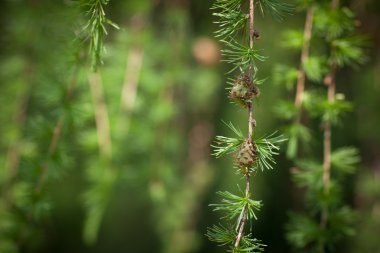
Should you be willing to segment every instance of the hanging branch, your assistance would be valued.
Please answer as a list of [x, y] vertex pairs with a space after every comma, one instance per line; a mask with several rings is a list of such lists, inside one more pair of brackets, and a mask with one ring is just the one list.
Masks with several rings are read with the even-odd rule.
[[[256, 121], [253, 115], [253, 99], [260, 96], [259, 86], [265, 81], [257, 79], [258, 67], [255, 61], [263, 61], [267, 58], [259, 54], [259, 50], [253, 48], [254, 40], [259, 38], [260, 34], [255, 28], [254, 19], [255, 9], [257, 5], [264, 15], [264, 10], [270, 12], [272, 16], [280, 18], [291, 9], [289, 5], [276, 0], [247, 0], [249, 8], [247, 15], [241, 10], [244, 5], [242, 0], [217, 0], [212, 8], [220, 11], [213, 14], [219, 18], [218, 22], [220, 29], [216, 31], [216, 36], [227, 48], [222, 51], [223, 61], [233, 65], [229, 73], [239, 70], [237, 76], [228, 83], [230, 84], [228, 97], [234, 103], [247, 109], [248, 113], [248, 137], [244, 136], [242, 132], [231, 123], [225, 123], [229, 129], [235, 133], [236, 137], [217, 136], [214, 147], [214, 155], [218, 157], [233, 153], [235, 158], [235, 166], [245, 179], [245, 191], [239, 196], [226, 191], [217, 193], [223, 197], [221, 204], [213, 204], [215, 211], [221, 211], [225, 213], [224, 218], [233, 223], [226, 226], [214, 226], [208, 230], [207, 235], [211, 241], [215, 241], [221, 245], [229, 245], [231, 252], [262, 252], [266, 246], [256, 239], [252, 239], [252, 233], [246, 233], [246, 225], [249, 220], [257, 219], [255, 212], [261, 209], [261, 201], [253, 200], [251, 190], [251, 177], [253, 172], [268, 169], [273, 169], [272, 164], [275, 164], [273, 156], [278, 154], [279, 143], [284, 141], [283, 137], [273, 134], [258, 138], [254, 135], [253, 131], [256, 126]], [[248, 22], [249, 41], [247, 47], [236, 36], [240, 30], [244, 30]]]
[[89, 81], [95, 113], [95, 117], [97, 133], [99, 146], [100, 156], [106, 160], [108, 160], [111, 156], [111, 144], [110, 127], [108, 114], [107, 107], [105, 99], [103, 92], [101, 75], [98, 73], [91, 73], [89, 77]]
[[[27, 110], [29, 102], [31, 96], [31, 92], [30, 85], [24, 85], [27, 87], [16, 101], [17, 106], [16, 110], [15, 123], [15, 127], [17, 130], [17, 138], [12, 145], [10, 145], [7, 151], [4, 165], [4, 169], [6, 177], [5, 183], [2, 192], [2, 197], [6, 200], [6, 205], [10, 205], [10, 197], [9, 195], [12, 187], [13, 187], [19, 168], [21, 156], [21, 151], [22, 133], [25, 127], [26, 122], [27, 118]], [[24, 72], [23, 70], [23, 76], [27, 84], [29, 83], [32, 77], [33, 69], [32, 65], [28, 59]]]
[[[249, 41], [250, 49], [254, 48], [253, 47], [254, 39], [254, 0], [250, 0], [249, 3]], [[253, 133], [253, 129], [256, 125], [255, 118], [254, 120], [253, 113], [253, 103], [251, 98], [247, 103], [248, 113], [248, 140], [252, 140]], [[245, 206], [243, 209], [243, 213], [239, 226], [238, 233], [236, 237], [235, 243], [234, 245], [235, 249], [239, 247], [239, 244], [243, 234], [244, 229], [247, 219], [247, 210]], [[245, 196], [248, 197], [250, 196], [250, 173], [247, 171], [244, 176], [246, 177], [246, 185]], [[253, 70], [251, 66], [249, 69], [249, 76], [252, 77], [253, 75]]]
[[298, 124], [301, 122], [302, 108], [302, 102], [304, 93], [305, 85], [305, 73], [304, 66], [309, 58], [310, 43], [312, 32], [312, 28], [314, 12], [314, 6], [310, 6], [307, 10], [305, 25], [303, 36], [303, 45], [301, 53], [300, 67], [299, 67], [296, 87], [295, 104], [297, 111], [297, 115], [295, 119], [295, 123]]
[[[324, 133], [323, 146], [324, 153], [323, 156], [323, 190], [326, 197], [329, 193], [330, 189], [331, 165], [331, 123], [329, 118], [323, 124]], [[336, 63], [332, 63], [330, 67], [330, 72], [325, 76], [324, 83], [327, 87], [327, 100], [329, 104], [333, 104], [335, 99], [335, 91], [336, 89], [335, 78], [337, 67]], [[324, 206], [322, 212], [321, 216], [320, 223], [321, 228], [326, 228], [328, 220], [329, 211], [327, 206]], [[332, 0], [331, 3], [332, 10], [336, 10], [338, 6], [339, 2], [338, 0]], [[332, 54], [334, 54], [334, 48], [332, 48]], [[321, 250], [324, 251], [323, 247]]]
[[[287, 238], [295, 249], [302, 250], [309, 250], [322, 253], [336, 248], [338, 241], [343, 238], [354, 234], [353, 225], [353, 210], [343, 204], [341, 193], [343, 192], [341, 181], [346, 174], [354, 172], [356, 164], [360, 161], [357, 149], [350, 147], [344, 147], [334, 150], [332, 148], [332, 126], [338, 123], [343, 112], [352, 108], [351, 104], [344, 100], [344, 94], [336, 94], [336, 74], [338, 69], [345, 65], [355, 65], [364, 61], [365, 57], [363, 49], [365, 40], [362, 36], [354, 35], [355, 20], [354, 15], [348, 8], [338, 8], [339, 0], [332, 0], [330, 6], [324, 4], [317, 1], [309, 3], [308, 11], [314, 6], [314, 18], [313, 25], [316, 31], [312, 36], [321, 36], [326, 42], [331, 52], [326, 56], [320, 53], [318, 57], [310, 58], [305, 70], [305, 77], [312, 81], [323, 83], [327, 89], [327, 98], [321, 96], [310, 87], [309, 96], [305, 108], [309, 116], [316, 117], [322, 122], [323, 132], [323, 162], [311, 157], [294, 160], [298, 168], [293, 173], [294, 182], [300, 187], [305, 188], [305, 201], [307, 209], [313, 211], [314, 215], [295, 213], [291, 214], [289, 223], [287, 227]], [[318, 51], [317, 47], [312, 49]], [[314, 214], [319, 215], [317, 219]], [[331, 175], [334, 169], [334, 176]]]
[[95, 73], [98, 69], [98, 68], [103, 62], [102, 56], [105, 51], [104, 41], [104, 37], [108, 34], [106, 27], [108, 24], [117, 29], [120, 29], [114, 22], [107, 18], [104, 10], [105, 6], [109, 3], [109, 0], [81, 0], [79, 5], [86, 11], [84, 15], [88, 18], [87, 23], [83, 26], [82, 31], [84, 34], [85, 41], [89, 41], [89, 53], [91, 60], [91, 68]]
[[[39, 194], [41, 192], [42, 188], [45, 183], [49, 169], [48, 164], [46, 160], [50, 159], [52, 155], [53, 155], [57, 148], [58, 142], [61, 137], [62, 133], [62, 131], [65, 121], [65, 115], [63, 112], [58, 118], [53, 129], [53, 133], [48, 147], [47, 157], [45, 161], [43, 162], [41, 166], [42, 168], [42, 172], [41, 172], [38, 180], [35, 189], [36, 194]], [[77, 81], [79, 70], [79, 65], [75, 66], [75, 67], [71, 81], [69, 83], [65, 96], [69, 102], [72, 98], [73, 94]]]

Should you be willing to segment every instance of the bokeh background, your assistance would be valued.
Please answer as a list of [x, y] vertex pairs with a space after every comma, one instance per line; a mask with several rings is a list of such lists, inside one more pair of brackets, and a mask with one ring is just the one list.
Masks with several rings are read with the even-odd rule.
[[[33, 0], [2, 0], [0, 4], [0, 183], [2, 192], [0, 207], [0, 252], [83, 253], [161, 252], [166, 253], [219, 252], [223, 250], [207, 240], [204, 235], [208, 226], [219, 222], [220, 214], [214, 213], [208, 205], [219, 201], [216, 190], [236, 191], [241, 178], [235, 174], [231, 158], [214, 159], [211, 155], [210, 145], [215, 135], [230, 135], [222, 121], [231, 121], [246, 131], [246, 112], [231, 104], [226, 97], [226, 66], [220, 63], [219, 42], [212, 37], [216, 27], [210, 8], [213, 1], [197, 0], [111, 0], [106, 9], [107, 16], [120, 26], [120, 30], [110, 29], [106, 41], [107, 53], [97, 75], [90, 72], [84, 43], [77, 39], [84, 14], [71, 1]], [[368, 61], [357, 69], [340, 69], [337, 78], [338, 91], [354, 102], [354, 110], [345, 116], [339, 128], [332, 133], [335, 146], [358, 146], [362, 159], [357, 171], [346, 182], [345, 202], [357, 210], [356, 235], [342, 242], [337, 252], [380, 253], [380, 2], [376, 0], [348, 0], [341, 3], [352, 8], [360, 21], [359, 32], [369, 35], [371, 42], [367, 49]], [[268, 245], [266, 253], [290, 253], [284, 230], [289, 211], [302, 209], [302, 195], [292, 182], [290, 175], [291, 163], [281, 154], [274, 170], [256, 174], [253, 180], [253, 193], [265, 203], [254, 225], [254, 235]], [[286, 63], [298, 66], [299, 54], [281, 46], [282, 32], [288, 28], [303, 28], [305, 13], [299, 12], [280, 22], [258, 15], [256, 24], [262, 36], [257, 44], [269, 58], [261, 67], [261, 75], [268, 77], [255, 108], [258, 134], [281, 130], [285, 124], [273, 115], [273, 106], [287, 94], [284, 87], [273, 84], [271, 77], [276, 63]], [[317, 157], [322, 156], [321, 129], [318, 122], [310, 122], [313, 126], [313, 148]]]

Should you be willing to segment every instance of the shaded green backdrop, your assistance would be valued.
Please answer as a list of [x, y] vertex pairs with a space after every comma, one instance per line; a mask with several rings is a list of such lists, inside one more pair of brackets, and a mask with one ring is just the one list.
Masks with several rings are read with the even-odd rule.
[[[207, 204], [219, 201], [213, 192], [222, 189], [235, 190], [238, 179], [228, 158], [216, 160], [210, 156], [210, 143], [216, 134], [229, 134], [221, 121], [234, 121], [245, 127], [246, 112], [229, 104], [225, 94], [225, 66], [219, 63], [218, 45], [212, 36], [215, 26], [210, 12], [211, 1], [161, 0], [110, 1], [106, 12], [122, 29], [111, 30], [106, 42], [107, 52], [99, 76], [90, 73], [86, 58], [86, 51], [80, 41], [76, 41], [83, 16], [71, 1], [25, 0], [0, 2], [1, 24], [0, 73], [0, 181], [2, 193], [0, 208], [0, 252], [174, 252], [218, 252], [222, 250], [205, 239], [206, 227], [218, 222], [218, 217]], [[380, 229], [380, 99], [380, 30], [380, 4], [377, 0], [359, 1], [345, 1], [357, 14], [361, 23], [360, 30], [370, 35], [372, 42], [367, 63], [356, 70], [344, 69], [337, 76], [338, 87], [355, 105], [355, 110], [346, 116], [339, 131], [334, 132], [333, 141], [337, 146], [354, 145], [359, 146], [362, 160], [359, 170], [347, 183], [347, 202], [359, 211], [356, 235], [340, 245], [339, 251], [379, 253], [378, 233]], [[288, 211], [302, 208], [299, 190], [294, 187], [289, 176], [290, 163], [281, 155], [275, 170], [254, 177], [253, 190], [264, 205], [253, 230], [268, 246], [266, 253], [291, 252], [284, 238], [284, 226]], [[258, 44], [269, 58], [262, 66], [262, 76], [269, 76], [255, 110], [258, 123], [257, 131], [268, 132], [281, 128], [282, 124], [273, 115], [273, 107], [284, 92], [283, 88], [272, 84], [270, 77], [276, 62], [292, 62], [297, 65], [299, 55], [281, 47], [281, 34], [285, 28], [303, 26], [304, 14], [295, 14], [281, 23], [258, 17], [256, 22], [262, 35]], [[313, 135], [317, 150], [321, 133], [315, 124]], [[103, 144], [99, 148], [99, 135], [104, 137]]]

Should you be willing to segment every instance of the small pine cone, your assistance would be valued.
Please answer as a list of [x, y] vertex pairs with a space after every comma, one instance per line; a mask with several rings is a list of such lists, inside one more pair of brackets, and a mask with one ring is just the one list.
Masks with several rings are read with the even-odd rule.
[[244, 143], [241, 146], [236, 156], [236, 163], [241, 167], [249, 167], [256, 162], [257, 158], [257, 151], [255, 145], [253, 141], [249, 139], [246, 139]]
[[234, 82], [233, 85], [230, 90], [228, 97], [232, 100], [240, 104], [245, 107], [247, 106], [247, 101], [259, 96], [260, 92], [257, 86], [252, 83], [250, 76], [246, 74], [246, 75], [238, 77]]
[[260, 95], [260, 91], [259, 88], [255, 85], [253, 83], [250, 91], [251, 92], [253, 97], [258, 97]]
[[250, 88], [252, 86], [252, 82], [250, 76], [247, 74], [245, 74], [242, 78], [242, 80], [244, 84], [247, 88]]
[[233, 86], [230, 90], [229, 98], [230, 97], [232, 99], [241, 99], [246, 98], [247, 95], [249, 91], [249, 89], [242, 84], [244, 83], [239, 82], [235, 82]]

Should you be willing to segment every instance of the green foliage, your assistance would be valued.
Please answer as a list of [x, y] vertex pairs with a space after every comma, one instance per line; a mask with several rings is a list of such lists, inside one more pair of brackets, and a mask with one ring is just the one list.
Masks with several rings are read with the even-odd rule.
[[106, 171], [102, 168], [98, 168], [94, 167], [94, 169], [89, 171], [90, 175], [89, 176], [93, 184], [83, 195], [84, 205], [87, 211], [87, 216], [84, 223], [83, 236], [84, 241], [88, 244], [92, 245], [96, 242], [101, 223], [103, 219], [104, 214], [109, 204], [108, 202], [111, 198], [116, 179], [114, 171]]
[[[258, 138], [253, 133], [253, 129], [256, 125], [252, 115], [252, 107], [253, 99], [261, 95], [257, 85], [261, 85], [265, 80], [260, 80], [256, 78], [258, 71], [257, 61], [263, 61], [267, 58], [258, 53], [262, 51], [253, 46], [254, 40], [261, 36], [256, 29], [256, 25], [253, 19], [255, 7], [259, 7], [263, 15], [267, 12], [278, 20], [282, 20], [284, 16], [292, 11], [292, 6], [277, 0], [268, 0], [248, 1], [234, 0], [216, 0], [212, 8], [217, 11], [212, 14], [220, 19], [216, 22], [220, 27], [215, 33], [217, 38], [221, 39], [226, 48], [222, 50], [223, 61], [232, 65], [228, 73], [232, 73], [236, 70], [240, 71], [236, 78], [230, 78], [228, 82], [229, 97], [232, 102], [249, 110], [249, 129], [248, 138], [244, 137], [243, 133], [230, 122], [226, 126], [236, 135], [233, 137], [217, 136], [215, 142], [212, 146], [214, 150], [213, 155], [220, 157], [226, 154], [235, 154], [235, 166], [238, 172], [244, 175], [246, 179], [246, 193], [241, 197], [225, 191], [217, 193], [223, 197], [221, 204], [213, 204], [215, 211], [222, 211], [225, 217], [235, 224], [235, 229], [226, 228], [222, 226], [214, 226], [208, 230], [207, 235], [211, 241], [215, 241], [221, 245], [229, 245], [231, 252], [262, 252], [264, 246], [257, 239], [251, 239], [251, 234], [244, 234], [245, 223], [254, 218], [256, 219], [255, 211], [259, 210], [262, 202], [251, 199], [250, 186], [251, 174], [255, 171], [272, 169], [275, 163], [274, 156], [278, 155], [279, 144], [286, 140], [280, 135], [276, 137], [276, 133]], [[236, 38], [240, 31], [246, 32], [249, 22], [249, 40]], [[242, 10], [246, 7], [246, 12]]]
[[292, 89], [294, 86], [294, 84], [297, 79], [298, 74], [298, 70], [295, 68], [288, 66], [279, 64], [275, 66], [273, 74], [273, 80], [274, 84], [280, 85], [284, 85], [288, 90]]
[[84, 25], [82, 29], [85, 34], [85, 40], [89, 40], [89, 54], [91, 58], [91, 67], [93, 71], [97, 71], [99, 65], [103, 64], [102, 55], [105, 51], [104, 42], [104, 37], [108, 34], [106, 26], [109, 25], [117, 29], [120, 29], [117, 25], [107, 18], [104, 10], [105, 6], [109, 3], [109, 0], [81, 0], [80, 7], [85, 10], [85, 14], [88, 19], [86, 24]]
[[214, 32], [215, 33], [217, 38], [219, 38], [223, 39], [223, 38], [227, 39], [235, 35], [236, 31], [242, 30], [245, 26], [247, 21], [247, 16], [242, 13], [239, 9], [235, 10], [236, 9], [227, 9], [226, 12], [221, 12], [212, 14], [219, 18], [219, 21], [214, 22], [217, 24], [221, 27], [224, 27]]
[[288, 48], [300, 50], [303, 46], [304, 40], [302, 31], [295, 30], [291, 30], [289, 29], [283, 33], [283, 41], [282, 45], [286, 48]]
[[[213, 225], [213, 227], [208, 230], [206, 235], [210, 240], [215, 242], [219, 244], [220, 246], [231, 245], [234, 243], [236, 236], [236, 231], [232, 228], [228, 227]], [[243, 236], [241, 242], [241, 246], [236, 249], [231, 248], [231, 250], [235, 250], [235, 252], [243, 252], [254, 253], [263, 252], [266, 245], [262, 244], [260, 240], [253, 238], [251, 234], [246, 234], [248, 235]]]
[[238, 196], [226, 191], [222, 192], [220, 191], [216, 193], [222, 197], [223, 197], [220, 204], [210, 204], [214, 207], [214, 211], [220, 211], [226, 214], [225, 215], [224, 218], [231, 220], [237, 219], [237, 227], [243, 216], [244, 211], [247, 210], [247, 219], [258, 218], [255, 214], [255, 210], [259, 211], [262, 206], [261, 201], [256, 201], [251, 199], [249, 195], [242, 197]]
[[353, 147], [343, 147], [333, 151], [331, 155], [331, 164], [333, 168], [337, 169], [341, 173], [352, 173], [356, 170], [356, 166], [360, 161], [360, 156], [357, 148]]
[[279, 149], [279, 144], [284, 141], [288, 140], [281, 135], [277, 135], [276, 137], [276, 132], [272, 133], [272, 134], [262, 137], [255, 139], [254, 137], [254, 142], [255, 142], [258, 154], [258, 159], [254, 169], [258, 169], [262, 171], [266, 169], [273, 169], [273, 168], [272, 164], [276, 164], [274, 157], [274, 156], [279, 154], [278, 152], [280, 148]]
[[293, 159], [297, 156], [297, 152], [299, 148], [299, 143], [304, 145], [310, 142], [311, 138], [311, 134], [309, 129], [305, 126], [301, 124], [294, 124], [287, 126], [285, 129], [285, 134], [288, 139], [287, 151], [286, 152], [287, 158], [292, 159]]
[[[342, 195], [344, 189], [341, 184], [348, 173], [353, 173], [360, 160], [357, 149], [349, 147], [341, 148], [332, 151], [331, 126], [335, 126], [342, 122], [343, 115], [352, 110], [352, 104], [345, 100], [345, 96], [340, 93], [335, 94], [335, 87], [336, 75], [339, 67], [346, 66], [353, 66], [366, 60], [363, 48], [365, 41], [364, 37], [355, 34], [355, 22], [354, 15], [347, 7], [337, 8], [331, 8], [331, 2], [301, 1], [301, 9], [307, 9], [307, 22], [313, 22], [305, 25], [305, 34], [310, 33], [312, 34], [310, 47], [303, 47], [304, 40], [302, 33], [291, 30], [286, 31], [284, 46], [288, 48], [302, 49], [302, 65], [299, 70], [300, 76], [292, 67], [282, 66], [274, 71], [278, 78], [277, 82], [285, 84], [288, 89], [292, 87], [292, 83], [297, 79], [296, 98], [294, 105], [287, 101], [278, 103], [274, 109], [279, 118], [291, 122], [285, 127], [286, 135], [289, 139], [287, 153], [287, 157], [293, 161], [295, 165], [292, 170], [292, 177], [297, 186], [304, 189], [304, 201], [309, 214], [291, 214], [287, 229], [287, 238], [294, 248], [302, 251], [307, 250], [311, 252], [333, 252], [336, 248], [337, 243], [344, 237], [353, 235], [352, 223], [355, 219], [354, 215], [350, 208], [344, 206]], [[323, 141], [323, 162], [312, 157], [319, 157], [319, 154], [309, 154], [311, 141], [308, 117], [318, 118], [324, 132]], [[319, 40], [327, 42], [325, 45], [317, 47], [315, 43]], [[318, 86], [309, 87], [310, 82], [321, 84]], [[330, 53], [326, 55], [324, 48], [328, 46]]]
[[356, 66], [356, 64], [363, 64], [367, 59], [366, 55], [364, 51], [363, 47], [368, 44], [366, 37], [362, 36], [352, 36], [350, 37], [338, 38], [332, 41], [332, 47], [334, 50], [331, 56], [331, 62], [336, 64], [339, 66], [351, 65]]
[[[295, 248], [302, 249], [309, 245], [311, 243], [315, 241], [319, 241], [320, 232], [320, 228], [318, 223], [312, 218], [306, 215], [289, 214], [291, 222], [287, 224], [286, 228], [288, 232], [286, 235], [288, 240]], [[317, 250], [315, 248], [310, 252], [316, 252]]]
[[[273, 169], [272, 164], [275, 164], [274, 156], [278, 155], [279, 147], [280, 143], [287, 140], [281, 135], [276, 136], [276, 132], [269, 135], [257, 138], [253, 137], [256, 149], [258, 153], [257, 157], [257, 161], [253, 168], [254, 170], [258, 169], [262, 171], [266, 169]], [[245, 140], [242, 132], [238, 129], [231, 123], [224, 123], [230, 130], [234, 132], [237, 137], [233, 138], [234, 137], [216, 136], [215, 145], [211, 145], [214, 149], [214, 155], [218, 158], [226, 154], [230, 154], [235, 152], [239, 150]]]
[[295, 117], [297, 112], [297, 110], [294, 104], [294, 103], [287, 101], [280, 101], [274, 108], [273, 110], [275, 114], [277, 117], [285, 120], [289, 120]]
[[293, 5], [284, 2], [280, 0], [257, 0], [258, 4], [263, 15], [267, 12], [269, 12], [271, 16], [277, 20], [282, 21], [286, 15], [290, 15], [294, 12], [294, 8]]
[[230, 154], [237, 151], [240, 146], [241, 146], [245, 139], [241, 130], [236, 128], [231, 122], [227, 123], [224, 123], [228, 128], [234, 132], [237, 137], [236, 138], [230, 137], [220, 136], [216, 136], [215, 145], [210, 145], [214, 148], [214, 152], [213, 155], [214, 155], [218, 158], [226, 154]]
[[237, 69], [246, 70], [251, 67], [256, 73], [257, 69], [256, 60], [260, 61], [264, 61], [267, 57], [260, 55], [258, 52], [262, 50], [257, 50], [241, 44], [235, 40], [231, 39], [227, 41], [225, 40], [221, 40], [228, 48], [222, 50], [222, 55], [226, 57], [222, 61], [226, 62], [235, 66], [227, 73], [231, 73]]
[[344, 207], [331, 213], [329, 227], [326, 229], [321, 227], [313, 218], [306, 215], [298, 214], [291, 214], [290, 217], [291, 222], [287, 226], [287, 238], [295, 248], [300, 249], [308, 248], [312, 252], [319, 252], [321, 247], [324, 245], [330, 250], [336, 250], [335, 243], [344, 237], [354, 235], [354, 232], [352, 228], [352, 224], [355, 220], [355, 216], [349, 208]]
[[327, 61], [324, 57], [310, 56], [303, 66], [303, 68], [307, 77], [312, 81], [316, 82], [320, 82], [322, 81], [324, 76], [327, 74], [328, 70], [327, 63]]
[[349, 9], [345, 7], [334, 10], [332, 10], [329, 3], [326, 3], [316, 9], [315, 14], [314, 23], [316, 31], [324, 37], [330, 41], [341, 36], [346, 32], [350, 32], [354, 31], [355, 27], [354, 16], [353, 12]]

